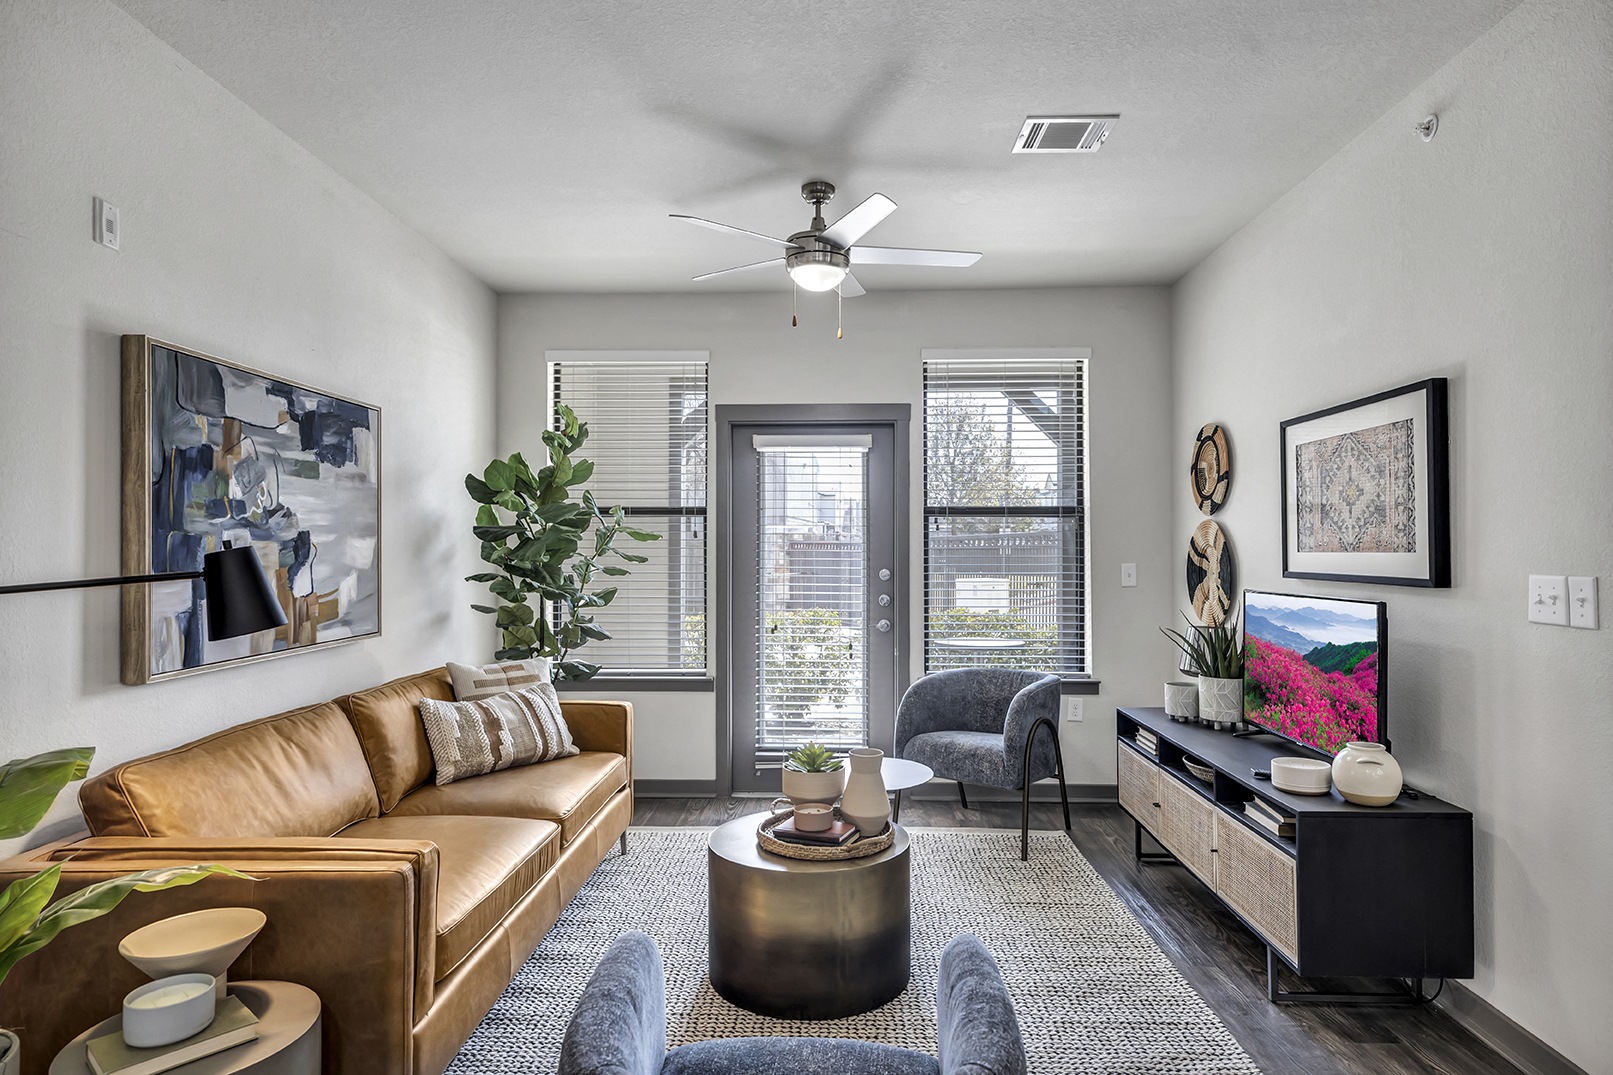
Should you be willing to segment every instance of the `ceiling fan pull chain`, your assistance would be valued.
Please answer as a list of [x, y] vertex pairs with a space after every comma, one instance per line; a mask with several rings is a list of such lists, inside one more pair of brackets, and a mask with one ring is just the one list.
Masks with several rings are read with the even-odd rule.
[[798, 287], [792, 282], [791, 288], [792, 302], [792, 317], [791, 321], [792, 327], [798, 327], [797, 311], [796, 311]]
[[836, 286], [837, 304], [837, 340], [843, 339], [843, 297], [840, 287]]

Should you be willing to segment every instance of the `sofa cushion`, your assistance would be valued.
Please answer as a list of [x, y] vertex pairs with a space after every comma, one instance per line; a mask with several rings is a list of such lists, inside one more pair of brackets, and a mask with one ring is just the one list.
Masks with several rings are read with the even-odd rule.
[[395, 816], [438, 815], [484, 815], [545, 820], [561, 825], [561, 846], [568, 845], [612, 796], [627, 786], [627, 761], [619, 754], [587, 751], [572, 756], [483, 775], [445, 786], [424, 786], [402, 799], [391, 813]]
[[390, 812], [405, 795], [431, 780], [434, 766], [417, 705], [423, 697], [452, 702], [454, 696], [447, 670], [442, 668], [406, 677], [336, 700], [348, 713], [372, 774], [382, 813]]
[[[939, 1063], [934, 1056], [889, 1045], [855, 1040], [802, 1037], [745, 1037], [696, 1042], [673, 1049], [663, 1063], [659, 1075], [940, 1075]], [[981, 1075], [997, 1075], [982, 1069]]]
[[234, 727], [169, 751], [126, 762], [84, 782], [78, 795], [86, 822], [95, 836], [216, 837], [326, 837], [379, 812], [377, 795], [364, 754], [344, 711], [331, 701]]
[[344, 838], [429, 840], [437, 846], [439, 855], [436, 915], [435, 978], [440, 981], [448, 975], [499, 925], [553, 865], [559, 853], [558, 826], [549, 822], [518, 818], [422, 815], [381, 817], [358, 822], [339, 834]]
[[448, 662], [446, 667], [451, 680], [456, 701], [472, 701], [512, 692], [541, 684], [551, 684], [551, 661], [547, 658], [534, 658], [529, 660], [505, 661], [479, 666], [472, 666]]
[[552, 684], [542, 682], [521, 690], [469, 701], [446, 702], [422, 698], [419, 709], [435, 766], [434, 784], [443, 786], [466, 778], [578, 754]]

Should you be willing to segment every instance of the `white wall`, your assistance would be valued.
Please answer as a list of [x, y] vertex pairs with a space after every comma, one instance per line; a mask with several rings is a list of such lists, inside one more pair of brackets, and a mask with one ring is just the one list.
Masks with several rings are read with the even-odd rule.
[[[773, 294], [504, 296], [499, 303], [499, 451], [531, 450], [545, 422], [545, 349], [708, 349], [711, 404], [909, 403], [913, 406], [911, 515], [911, 675], [921, 674], [922, 549], [920, 467], [922, 347], [1087, 346], [1093, 350], [1090, 368], [1093, 662], [1103, 694], [1084, 698], [1085, 721], [1062, 728], [1067, 775], [1071, 783], [1114, 783], [1114, 709], [1117, 704], [1156, 704], [1162, 680], [1172, 669], [1169, 645], [1154, 629], [1168, 618], [1186, 550], [1169, 532], [1169, 502], [1186, 488], [1169, 450], [1169, 290], [1162, 288], [1095, 288], [1062, 290], [878, 292], [845, 303], [846, 339], [835, 340], [833, 297], [802, 297], [800, 328], [790, 328], [788, 289]], [[655, 779], [712, 779], [715, 775], [715, 701], [712, 694], [629, 694], [637, 706], [635, 775]], [[1120, 562], [1137, 562], [1141, 583], [1133, 589], [1118, 586]]]
[[[1192, 272], [1175, 290], [1175, 460], [1187, 458], [1193, 430], [1209, 419], [1228, 423], [1236, 472], [1223, 519], [1247, 586], [1387, 600], [1390, 609], [1390, 735], [1409, 782], [1471, 809], [1476, 814], [1478, 959], [1474, 991], [1589, 1071], [1613, 1073], [1613, 933], [1608, 916], [1613, 869], [1610, 701], [1613, 696], [1613, 498], [1613, 113], [1613, 9], [1595, 0], [1560, 0], [1523, 5]], [[1443, 591], [1284, 580], [1280, 568], [1277, 429], [1281, 419], [1436, 374], [1451, 379], [1454, 587]], [[1600, 574], [1605, 628], [1595, 632], [1530, 625], [1524, 613], [1528, 573]], [[1431, 110], [1441, 113], [1438, 138], [1425, 145], [1411, 127]], [[1185, 535], [1199, 515], [1177, 499], [1175, 533]]]
[[[105, 0], [13, 0], [0, 6], [0, 227], [0, 580], [10, 583], [116, 574], [119, 567], [119, 335], [150, 333], [378, 404], [384, 409], [384, 636], [378, 639], [145, 687], [120, 686], [116, 589], [0, 597], [0, 758], [75, 744], [97, 745], [97, 768], [278, 710], [327, 698], [485, 648], [485, 628], [468, 608], [461, 577], [476, 563], [461, 476], [482, 466], [492, 449], [494, 300], [491, 292]], [[101, 194], [122, 209], [123, 249], [116, 253], [91, 242], [91, 200]], [[72, 827], [74, 799], [65, 795], [45, 833]]]

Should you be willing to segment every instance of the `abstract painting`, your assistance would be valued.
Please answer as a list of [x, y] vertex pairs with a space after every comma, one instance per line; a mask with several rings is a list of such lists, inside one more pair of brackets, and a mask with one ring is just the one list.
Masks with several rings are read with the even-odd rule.
[[381, 629], [380, 411], [371, 406], [144, 336], [126, 336], [123, 341], [124, 573], [200, 570], [204, 554], [230, 543], [254, 548], [288, 618], [285, 627], [224, 641], [207, 640], [204, 590], [199, 579], [125, 587], [123, 622], [123, 680], [135, 684], [377, 635]]
[[1282, 422], [1284, 576], [1436, 587], [1450, 586], [1446, 380], [1439, 377]]

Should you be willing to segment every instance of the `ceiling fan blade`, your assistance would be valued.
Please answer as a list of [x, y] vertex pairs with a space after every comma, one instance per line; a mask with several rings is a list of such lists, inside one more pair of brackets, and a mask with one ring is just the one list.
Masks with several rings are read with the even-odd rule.
[[950, 267], [968, 267], [978, 261], [982, 255], [978, 252], [862, 246], [854, 246], [850, 252], [851, 262], [858, 265], [892, 265]]
[[705, 219], [681, 214], [669, 214], [672, 219], [683, 220], [695, 225], [722, 232], [743, 236], [764, 242], [788, 248], [792, 246], [788, 241], [745, 229], [739, 228]]
[[700, 275], [692, 278], [693, 281], [701, 281], [724, 275], [777, 265], [782, 266], [786, 259], [781, 257], [759, 262], [733, 267]]
[[866, 294], [865, 290], [852, 274], [848, 273], [837, 287], [842, 298], [854, 298]]
[[852, 209], [824, 231], [819, 237], [842, 247], [850, 247], [897, 208], [896, 202], [881, 193], [875, 193]]

